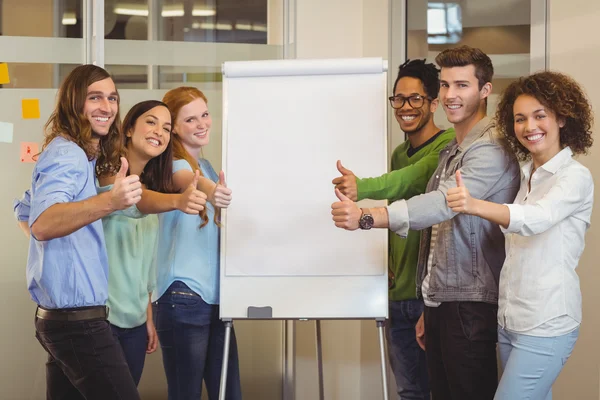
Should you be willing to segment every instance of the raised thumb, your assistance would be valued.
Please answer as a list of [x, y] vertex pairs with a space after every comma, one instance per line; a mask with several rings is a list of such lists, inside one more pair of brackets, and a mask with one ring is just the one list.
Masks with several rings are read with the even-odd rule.
[[220, 171], [219, 176], [219, 184], [225, 187], [227, 187], [225, 179], [225, 175], [224, 171]]
[[464, 185], [462, 177], [460, 170], [457, 170], [455, 176], [457, 187], [464, 187]]
[[120, 168], [117, 174], [117, 178], [125, 178], [127, 174], [127, 172], [129, 168], [127, 159], [124, 157], [122, 157], [120, 158], [121, 164]]
[[194, 178], [190, 185], [193, 189], [197, 188], [200, 175], [199, 170], [195, 170], [195, 173]]
[[337, 166], [338, 171], [343, 175], [351, 175], [353, 174], [352, 171], [348, 170], [349, 169], [344, 168], [340, 160], [338, 160], [336, 164]]
[[343, 201], [350, 200], [349, 198], [342, 193], [339, 189], [335, 188], [335, 193], [337, 197], [340, 201]]

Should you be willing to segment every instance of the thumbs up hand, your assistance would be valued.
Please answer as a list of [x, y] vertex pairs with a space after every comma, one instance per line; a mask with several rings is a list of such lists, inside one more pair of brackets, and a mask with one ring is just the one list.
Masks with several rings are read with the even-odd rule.
[[350, 198], [343, 194], [340, 190], [336, 188], [335, 193], [339, 201], [331, 204], [333, 219], [336, 227], [342, 228], [348, 230], [355, 230], [359, 228], [359, 220], [362, 213], [360, 209]]
[[468, 190], [464, 184], [460, 170], [457, 170], [455, 176], [457, 187], [448, 189], [446, 197], [447, 202], [448, 206], [452, 209], [452, 211], [460, 213], [473, 214], [474, 210], [473, 204], [474, 200], [471, 196]]
[[121, 157], [121, 166], [115, 178], [113, 186], [110, 192], [111, 196], [110, 205], [113, 210], [123, 210], [139, 202], [141, 198], [142, 188], [138, 175], [134, 175], [126, 176], [129, 168], [127, 159], [125, 157]]
[[338, 171], [343, 175], [332, 180], [332, 182], [336, 188], [351, 200], [353, 201], [357, 201], [357, 188], [356, 177], [352, 171], [345, 168], [342, 164], [340, 160], [336, 163]]
[[230, 205], [232, 198], [232, 191], [228, 188], [226, 184], [224, 171], [221, 171], [219, 175], [219, 180], [211, 196], [210, 202], [216, 207], [222, 208], [226, 208]]
[[185, 191], [179, 195], [179, 197], [177, 205], [177, 209], [185, 213], [193, 215], [197, 215], [204, 209], [207, 199], [207, 197], [205, 193], [197, 189], [198, 183], [200, 176], [199, 170], [196, 170], [193, 181], [189, 184]]

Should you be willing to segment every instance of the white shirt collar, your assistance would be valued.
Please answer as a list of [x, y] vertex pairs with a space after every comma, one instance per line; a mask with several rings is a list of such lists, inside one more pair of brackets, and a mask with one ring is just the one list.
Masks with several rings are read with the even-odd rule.
[[[543, 169], [551, 174], [555, 174], [568, 160], [570, 160], [573, 154], [572, 150], [567, 146], [539, 168]], [[525, 178], [529, 179], [532, 168], [533, 161], [531, 160], [523, 165], [521, 169]]]

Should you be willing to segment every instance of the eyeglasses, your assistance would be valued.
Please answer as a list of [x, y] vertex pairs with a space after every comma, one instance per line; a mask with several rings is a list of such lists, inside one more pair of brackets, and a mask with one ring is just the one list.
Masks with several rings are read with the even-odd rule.
[[401, 109], [408, 100], [408, 102], [410, 107], [414, 109], [418, 109], [424, 106], [425, 99], [432, 100], [430, 97], [424, 97], [420, 95], [414, 95], [407, 97], [402, 96], [398, 95], [389, 97], [390, 104], [392, 108], [397, 109]]

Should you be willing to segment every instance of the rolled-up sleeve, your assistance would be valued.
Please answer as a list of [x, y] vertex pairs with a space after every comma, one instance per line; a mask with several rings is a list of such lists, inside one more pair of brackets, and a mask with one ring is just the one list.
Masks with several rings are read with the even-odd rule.
[[389, 223], [389, 229], [391, 230], [401, 237], [406, 238], [409, 230], [409, 220], [408, 209], [407, 204], [405, 200], [401, 200], [393, 203], [388, 206], [387, 207]]
[[31, 200], [31, 192], [28, 188], [24, 193], [21, 199], [15, 199], [13, 202], [13, 209], [15, 217], [19, 222], [25, 221], [29, 220]]
[[525, 221], [525, 216], [524, 212], [523, 207], [517, 204], [503, 204], [509, 208], [510, 221], [508, 226], [506, 229], [501, 226], [500, 227], [503, 233], [517, 232], [521, 230]]
[[[533, 204], [506, 204], [510, 212], [510, 223], [506, 229], [502, 229], [504, 233], [515, 233], [525, 236], [530, 236], [542, 233], [572, 215], [583, 206], [587, 205], [591, 207], [593, 200], [594, 184], [590, 171], [584, 168], [574, 168], [565, 171], [547, 193]], [[591, 221], [583, 221], [589, 226]]]
[[31, 210], [29, 221], [30, 226], [36, 221], [43, 212], [53, 205], [60, 203], [72, 202], [85, 186], [85, 178], [84, 174], [87, 169], [87, 165], [81, 165], [83, 159], [88, 162], [82, 150], [80, 155], [74, 148], [70, 148], [65, 146], [61, 146], [44, 154], [44, 151], [40, 156], [34, 170], [32, 185]]

